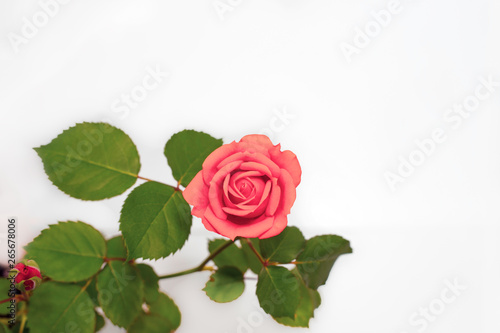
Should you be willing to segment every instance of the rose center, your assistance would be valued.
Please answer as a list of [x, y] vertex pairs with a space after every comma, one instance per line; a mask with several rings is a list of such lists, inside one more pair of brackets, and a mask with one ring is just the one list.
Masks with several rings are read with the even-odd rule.
[[236, 184], [239, 191], [244, 197], [248, 197], [251, 195], [252, 191], [254, 188], [253, 184], [247, 179], [241, 179], [241, 180], [236, 183], [238, 184]]

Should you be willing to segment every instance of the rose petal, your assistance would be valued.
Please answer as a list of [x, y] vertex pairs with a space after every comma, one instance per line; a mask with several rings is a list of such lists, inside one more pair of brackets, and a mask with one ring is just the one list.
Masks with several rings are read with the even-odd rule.
[[190, 205], [194, 206], [192, 212], [193, 215], [201, 218], [204, 214], [204, 212], [209, 203], [208, 198], [208, 187], [203, 180], [202, 171], [200, 171], [193, 179], [188, 185], [182, 193], [184, 198]]
[[241, 165], [242, 161], [236, 161], [228, 164], [219, 170], [217, 172], [214, 176], [210, 182], [209, 187], [208, 195], [209, 205], [217, 216], [222, 219], [228, 218], [222, 209], [223, 191], [222, 187], [223, 182], [227, 175], [236, 169]]
[[218, 233], [217, 232], [215, 229], [205, 217], [203, 217], [202, 220], [202, 222], [204, 226], [208, 231], [214, 232]]
[[240, 141], [240, 142], [244, 142], [249, 144], [250, 145], [257, 145], [267, 149], [274, 147], [273, 143], [271, 141], [267, 136], [259, 134], [250, 134], [252, 135], [247, 135], [243, 137]]
[[269, 201], [266, 210], [266, 215], [270, 216], [274, 215], [277, 209], [280, 202], [281, 196], [281, 189], [277, 183], [277, 179], [273, 179], [271, 192], [269, 197]]
[[203, 178], [208, 185], [218, 170], [217, 165], [223, 160], [229, 156], [233, 154], [238, 152], [238, 144], [233, 141], [232, 143], [223, 145], [215, 150], [207, 157], [203, 163], [202, 167], [203, 173]]
[[259, 239], [264, 239], [276, 236], [278, 235], [286, 228], [287, 224], [287, 216], [285, 215], [276, 215], [278, 216], [274, 216], [274, 223], [273, 225], [269, 230], [258, 236]]
[[205, 213], [205, 217], [210, 224], [215, 228], [216, 232], [223, 236], [227, 237], [233, 240], [238, 236], [245, 237], [254, 238], [264, 233], [268, 230], [273, 226], [274, 217], [267, 217], [264, 215], [256, 219], [248, 220], [246, 224], [239, 224], [232, 221], [221, 219], [218, 218], [209, 207], [208, 207]]
[[278, 212], [286, 215], [289, 214], [294, 202], [296, 198], [296, 189], [291, 176], [286, 170], [282, 169], [280, 178], [278, 180], [278, 184], [281, 190], [281, 198], [279, 206]]
[[300, 184], [302, 171], [296, 155], [292, 152], [288, 150], [281, 152], [280, 149], [280, 145], [279, 145], [270, 150], [271, 159], [281, 168], [287, 170], [292, 177], [294, 184], [296, 187]]

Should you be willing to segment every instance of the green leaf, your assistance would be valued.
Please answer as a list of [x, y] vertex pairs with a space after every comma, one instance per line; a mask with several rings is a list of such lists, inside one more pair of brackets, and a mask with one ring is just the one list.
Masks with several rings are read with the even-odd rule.
[[34, 259], [39, 265], [43, 275], [45, 275], [56, 281], [69, 282], [75, 282], [87, 279], [99, 271], [104, 261], [104, 257], [106, 252], [106, 243], [101, 233], [91, 226], [82, 222], [73, 222], [69, 221], [51, 225], [30, 243], [25, 248], [30, 259]]
[[299, 305], [300, 299], [299, 284], [296, 277], [289, 270], [284, 267], [276, 266], [268, 266], [263, 268], [259, 274], [256, 292], [260, 305], [264, 311], [274, 317], [285, 317], [294, 318], [295, 312]]
[[280, 234], [274, 237], [260, 240], [260, 248], [262, 256], [272, 262], [285, 263], [289, 263], [296, 258], [299, 253], [303, 250], [305, 243], [305, 239], [300, 230], [295, 227], [286, 227]]
[[168, 163], [172, 170], [173, 176], [179, 183], [185, 187], [189, 184], [196, 174], [202, 169], [202, 165], [207, 156], [223, 144], [222, 139], [216, 139], [205, 133], [192, 130], [184, 130], [173, 135], [168, 141], [165, 146], [164, 153], [167, 159]]
[[144, 295], [146, 303], [150, 303], [154, 301], [158, 298], [159, 292], [159, 278], [152, 267], [146, 264], [136, 264], [136, 267], [139, 271], [140, 275], [144, 282]]
[[189, 206], [183, 197], [181, 191], [176, 190], [170, 186], [154, 182], [147, 182], [134, 189], [125, 201], [121, 212], [120, 227], [129, 253], [128, 258], [160, 259], [178, 251], [185, 243], [190, 233], [192, 221], [192, 217]]
[[[219, 254], [213, 259], [214, 262], [218, 267], [231, 266], [238, 268], [240, 271], [245, 272], [248, 268], [248, 263], [242, 249], [233, 243]], [[211, 254], [227, 242], [227, 240], [223, 239], [214, 239], [209, 242], [209, 251]]]
[[144, 285], [137, 269], [130, 264], [119, 261], [110, 261], [97, 278], [97, 283], [98, 297], [101, 307], [106, 315], [111, 321], [115, 325], [126, 328], [130, 326], [133, 321], [142, 311], [142, 306], [144, 294]]
[[[98, 296], [96, 284], [96, 277], [93, 277], [90, 283], [86, 288], [86, 291], [96, 307], [100, 306], [98, 302]], [[83, 287], [87, 285], [88, 280], [84, 280], [84, 281], [77, 282], [76, 285], [78, 285], [81, 287]]]
[[[256, 255], [250, 247], [246, 241], [243, 240], [239, 243], [241, 243], [241, 247], [249, 265], [249, 267], [255, 274], [259, 274], [263, 266]], [[248, 238], [248, 239], [259, 254], [260, 254], [260, 250], [259, 239], [257, 238]]]
[[117, 236], [113, 238], [112, 238], [107, 241], [107, 252], [106, 257], [109, 258], [121, 258], [126, 259], [127, 257], [127, 252], [124, 241], [122, 236]]
[[173, 300], [164, 293], [160, 293], [157, 299], [149, 304], [149, 310], [150, 314], [155, 315], [162, 317], [165, 321], [169, 323], [168, 329], [172, 331], [176, 329], [180, 326], [181, 318], [181, 314], [177, 306]]
[[238, 268], [227, 266], [218, 269], [215, 273], [211, 275], [210, 280], [206, 284], [204, 290], [209, 298], [216, 302], [223, 303], [230, 302], [238, 298], [243, 293], [245, 286], [243, 279], [243, 274]]
[[81, 333], [90, 333], [94, 332], [96, 320], [95, 315], [94, 306], [90, 298], [84, 288], [73, 284], [64, 284], [50, 281], [43, 284], [37, 288], [30, 300], [28, 325], [31, 333], [44, 333], [65, 332], [71, 330], [77, 330]]
[[129, 137], [121, 130], [108, 124], [102, 123], [88, 123], [84, 122], [76, 125], [64, 131], [48, 144], [34, 149], [42, 159], [45, 171], [49, 178], [60, 190], [73, 197], [85, 200], [99, 200], [116, 196], [121, 194], [135, 183], [140, 169], [139, 156], [136, 147]]
[[297, 268], [308, 287], [315, 289], [326, 283], [332, 267], [338, 257], [343, 254], [352, 253], [352, 250], [348, 241], [339, 236], [333, 235], [324, 235], [311, 238], [306, 243], [304, 251], [297, 257]]
[[296, 327], [309, 327], [309, 323], [310, 319], [314, 317], [314, 310], [319, 306], [321, 302], [321, 298], [318, 292], [315, 290], [308, 288], [303, 281], [299, 275], [295, 268], [292, 272], [297, 278], [299, 283], [300, 289], [300, 297], [301, 297], [299, 305], [293, 318], [284, 317], [278, 318], [273, 318], [279, 323], [287, 326]]
[[6, 333], [10, 332], [7, 327], [3, 324], [0, 323], [0, 333]]
[[137, 318], [127, 331], [129, 333], [145, 333], [143, 332], [152, 333], [164, 333], [173, 332], [169, 328], [170, 323], [164, 318], [160, 316], [151, 314], [147, 314], [143, 313]]
[[102, 329], [105, 325], [105, 321], [103, 317], [104, 316], [102, 316], [96, 312], [96, 321], [95, 332], [97, 332]]

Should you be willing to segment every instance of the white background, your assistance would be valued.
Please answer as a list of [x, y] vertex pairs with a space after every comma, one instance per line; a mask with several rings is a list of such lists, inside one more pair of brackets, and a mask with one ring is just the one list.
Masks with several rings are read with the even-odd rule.
[[[499, 223], [500, 177], [500, 86], [455, 130], [444, 118], [447, 109], [473, 95], [482, 77], [500, 81], [500, 2], [493, 0], [401, 0], [401, 11], [348, 62], [340, 47], [342, 42], [352, 44], [357, 30], [374, 21], [370, 12], [386, 9], [389, 1], [328, 0], [225, 0], [233, 10], [218, 14], [214, 0], [192, 1], [70, 1], [15, 50], [8, 36], [22, 36], [23, 26], [42, 10], [38, 1], [0, 1], [0, 214], [4, 225], [8, 216], [18, 216], [20, 244], [24, 245], [49, 224], [67, 220], [83, 220], [113, 237], [117, 232], [120, 207], [127, 194], [100, 202], [86, 202], [68, 197], [50, 183], [33, 148], [49, 142], [59, 133], [78, 122], [106, 120], [129, 134], [141, 152], [142, 176], [174, 184], [163, 154], [164, 144], [172, 134], [187, 127], [204, 131], [230, 142], [250, 133], [267, 131], [274, 141], [297, 153], [304, 172], [289, 222], [300, 227], [307, 237], [333, 232], [350, 240], [355, 253], [339, 259], [326, 286], [319, 288], [324, 302], [311, 322], [310, 332], [365, 333], [464, 332], [499, 332], [500, 227]], [[206, 272], [162, 282], [161, 288], [175, 299], [184, 316], [179, 332], [291, 332], [308, 331], [280, 326], [258, 309], [252, 280], [241, 298], [231, 304], [213, 304], [201, 290], [209, 276]], [[213, 236], [195, 218], [192, 235], [180, 253], [154, 264], [158, 273], [164, 274], [195, 266], [207, 255], [206, 239]], [[426, 161], [392, 191], [384, 177], [385, 172], [397, 172], [400, 156], [406, 158], [417, 149], [415, 141], [429, 138], [436, 127], [446, 131], [447, 141], [437, 145]], [[141, 84], [150, 67], [171, 73], [130, 112], [116, 112], [113, 104]], [[448, 280], [467, 287], [454, 301], [439, 310], [440, 298]], [[416, 312], [433, 304], [440, 312], [425, 327], [409, 323]], [[293, 116], [284, 123], [275, 117], [285, 110]], [[122, 332], [108, 324], [105, 332]]]

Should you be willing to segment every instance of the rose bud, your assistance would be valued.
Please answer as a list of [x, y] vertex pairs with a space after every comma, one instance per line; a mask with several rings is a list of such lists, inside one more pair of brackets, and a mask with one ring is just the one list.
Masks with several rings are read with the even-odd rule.
[[31, 260], [23, 260], [15, 266], [11, 271], [11, 275], [13, 275], [15, 281], [18, 289], [27, 291], [32, 290], [38, 286], [42, 282], [42, 277], [38, 266], [35, 261]]

